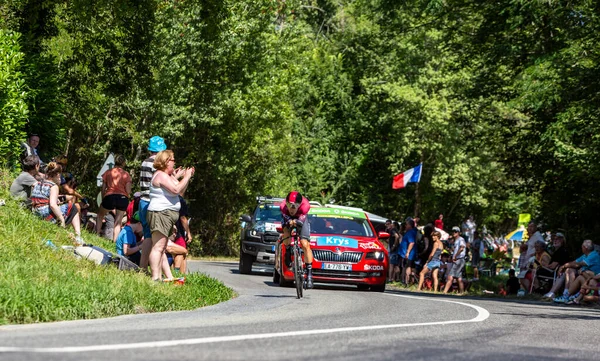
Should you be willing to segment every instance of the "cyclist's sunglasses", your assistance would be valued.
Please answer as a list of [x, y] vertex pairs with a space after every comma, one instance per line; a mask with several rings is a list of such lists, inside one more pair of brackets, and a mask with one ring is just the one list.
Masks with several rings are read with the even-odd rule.
[[301, 203], [296, 203], [288, 202], [287, 205], [290, 208], [295, 209], [299, 208], [300, 204]]

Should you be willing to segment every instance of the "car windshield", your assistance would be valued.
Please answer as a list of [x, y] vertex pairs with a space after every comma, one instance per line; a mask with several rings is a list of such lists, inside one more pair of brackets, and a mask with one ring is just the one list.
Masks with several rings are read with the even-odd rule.
[[373, 237], [373, 231], [367, 220], [367, 219], [348, 216], [320, 215], [318, 214], [309, 214], [308, 217], [312, 234], [319, 234], [342, 235], [368, 237]]
[[266, 203], [268, 204], [262, 204], [257, 208], [255, 212], [254, 217], [256, 221], [281, 221], [282, 215], [281, 217], [281, 212], [278, 204]]

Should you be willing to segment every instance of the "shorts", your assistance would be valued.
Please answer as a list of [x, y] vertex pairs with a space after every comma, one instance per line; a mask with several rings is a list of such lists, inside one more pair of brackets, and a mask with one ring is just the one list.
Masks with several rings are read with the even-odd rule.
[[441, 262], [439, 261], [431, 261], [425, 265], [430, 270], [434, 270], [440, 268], [441, 264]]
[[462, 278], [462, 272], [465, 265], [465, 260], [466, 259], [462, 258], [461, 259], [457, 259], [453, 264], [452, 268], [449, 273], [448, 275], [453, 277], [454, 278]]
[[478, 267], [480, 262], [480, 255], [478, 250], [473, 252], [472, 253], [472, 262], [471, 262], [473, 267]]
[[101, 205], [104, 209], [109, 210], [113, 210], [126, 211], [128, 206], [129, 202], [128, 198], [124, 195], [120, 194], [111, 194], [104, 197]]
[[164, 210], [162, 211], [148, 211], [147, 214], [148, 223], [152, 234], [158, 232], [164, 236], [168, 237], [173, 231], [173, 227], [179, 218], [179, 212], [172, 210]]
[[[307, 220], [303, 225], [301, 229], [300, 230], [300, 239], [303, 239], [310, 240], [310, 224]], [[287, 228], [289, 231], [289, 226], [286, 225], [282, 228]]]
[[406, 267], [414, 268], [415, 264], [416, 263], [412, 260], [404, 258], [402, 258], [401, 263], [403, 268], [408, 268]]
[[390, 257], [390, 264], [395, 265], [399, 265], [399, 255], [396, 253], [392, 253]]

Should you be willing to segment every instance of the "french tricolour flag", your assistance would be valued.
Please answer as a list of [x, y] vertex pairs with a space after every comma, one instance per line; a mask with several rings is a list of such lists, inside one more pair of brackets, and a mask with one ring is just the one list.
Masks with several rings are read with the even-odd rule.
[[394, 176], [392, 186], [393, 189], [401, 189], [405, 187], [409, 183], [417, 183], [420, 181], [422, 168], [422, 163], [417, 166], [404, 172]]

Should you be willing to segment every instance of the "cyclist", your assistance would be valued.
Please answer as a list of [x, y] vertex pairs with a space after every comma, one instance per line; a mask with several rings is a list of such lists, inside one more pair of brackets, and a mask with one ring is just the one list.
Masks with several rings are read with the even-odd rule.
[[286, 267], [291, 268], [291, 256], [292, 250], [290, 246], [291, 240], [291, 228], [295, 226], [298, 219], [304, 225], [299, 229], [301, 245], [305, 256], [305, 263], [307, 271], [307, 289], [313, 288], [312, 273], [312, 267], [313, 257], [310, 245], [310, 228], [307, 218], [307, 214], [310, 209], [310, 205], [308, 199], [304, 197], [297, 191], [292, 191], [286, 196], [286, 201], [281, 203], [280, 208], [282, 215], [282, 220], [283, 236], [282, 241], [286, 247], [285, 259]]

